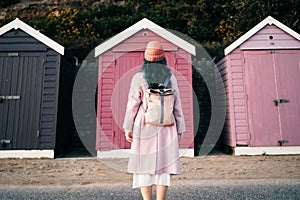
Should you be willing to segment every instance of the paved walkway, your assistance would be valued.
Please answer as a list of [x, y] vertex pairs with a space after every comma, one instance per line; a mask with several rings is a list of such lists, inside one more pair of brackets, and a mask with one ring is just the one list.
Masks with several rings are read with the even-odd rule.
[[[254, 180], [211, 180], [195, 181], [175, 182], [170, 188], [167, 195], [167, 200], [190, 200], [197, 199], [218, 200], [216, 199], [225, 200], [258, 199], [291, 200], [299, 199], [300, 195], [300, 179], [256, 179]], [[46, 199], [65, 200], [70, 199], [74, 200], [78, 199], [91, 200], [97, 199], [102, 200], [126, 200], [141, 199], [141, 197], [139, 189], [131, 189], [130, 185], [113, 184], [109, 186], [102, 186], [99, 184], [92, 184], [94, 185], [77, 186], [23, 186], [4, 186], [0, 188], [0, 199], [11, 200], [24, 199], [41, 200]]]

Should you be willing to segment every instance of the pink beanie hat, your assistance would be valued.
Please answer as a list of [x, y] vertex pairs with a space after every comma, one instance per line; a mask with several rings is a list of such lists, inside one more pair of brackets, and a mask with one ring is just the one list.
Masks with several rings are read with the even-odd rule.
[[148, 43], [145, 51], [145, 55], [144, 55], [146, 60], [150, 62], [154, 62], [162, 60], [164, 57], [164, 52], [161, 43], [157, 41], [152, 41]]

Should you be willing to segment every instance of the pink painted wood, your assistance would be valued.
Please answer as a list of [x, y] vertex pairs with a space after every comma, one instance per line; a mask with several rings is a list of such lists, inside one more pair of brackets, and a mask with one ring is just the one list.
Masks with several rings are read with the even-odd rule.
[[278, 98], [277, 93], [275, 79], [275, 74], [272, 55], [269, 51], [244, 51], [245, 57], [245, 65], [247, 72], [247, 76], [246, 83], [248, 98], [249, 127], [250, 137], [250, 146], [277, 146], [280, 139], [280, 127], [278, 115], [278, 107], [274, 106], [273, 100]]
[[126, 141], [123, 129], [122, 127], [124, 119], [124, 115], [126, 108], [131, 79], [132, 79], [133, 75], [139, 71], [143, 62], [143, 52], [131, 52], [129, 53], [117, 55], [118, 59], [116, 61], [116, 65], [114, 69], [114, 86], [111, 103], [114, 122], [112, 127], [113, 131], [112, 141], [115, 146], [114, 148], [119, 149], [126, 149], [130, 148], [130, 143]]
[[268, 25], [261, 30], [259, 31], [253, 36], [241, 45], [240, 48], [244, 50], [255, 49], [299, 49], [300, 47], [300, 42], [295, 38], [279, 28], [277, 26], [273, 25]]
[[225, 57], [218, 63], [218, 67], [224, 82], [225, 89], [226, 93], [226, 120], [224, 126], [224, 130], [225, 130], [221, 136], [221, 142], [225, 144], [231, 146], [236, 146], [236, 135], [234, 121], [234, 117], [233, 113], [234, 113], [233, 99], [234, 95], [231, 88], [231, 82], [232, 84], [231, 76], [231, 72], [229, 67], [229, 62]]
[[[181, 96], [187, 131], [181, 143], [180, 148], [194, 148], [193, 139], [194, 139], [193, 120], [192, 87], [192, 78], [191, 55], [174, 44], [160, 37], [151, 31], [147, 30], [142, 30], [103, 54], [99, 56], [98, 62], [99, 68], [98, 94], [97, 111], [97, 123], [96, 150], [105, 150], [129, 148], [129, 144], [125, 141], [123, 129], [121, 129], [123, 121], [127, 100], [128, 91], [131, 78], [135, 72], [139, 71], [143, 60], [143, 53], [147, 43], [153, 40], [157, 40], [161, 42], [164, 48], [167, 61], [167, 64], [173, 69], [173, 73], [177, 78]], [[146, 36], [143, 32], [147, 32]]]
[[[281, 145], [290, 146], [300, 145], [300, 138], [297, 131], [300, 129], [300, 91], [297, 89], [300, 84], [300, 71], [299, 67], [300, 59], [300, 55], [299, 50], [282, 50], [270, 53], [269, 51], [265, 51], [245, 52], [248, 78], [246, 83], [248, 92], [248, 96], [249, 130], [251, 135], [250, 146], [279, 146], [281, 141], [286, 141]], [[288, 102], [274, 104], [273, 100], [279, 100], [287, 98]]]
[[241, 49], [237, 49], [231, 53], [228, 57], [228, 64], [230, 67], [229, 71], [230, 73], [230, 84], [228, 87], [230, 89], [232, 97], [231, 98], [231, 111], [230, 113], [232, 121], [234, 131], [235, 145], [248, 145], [249, 143], [248, 122], [248, 116], [245, 102], [247, 97], [245, 89], [245, 78], [244, 59], [240, 50]]
[[276, 72], [276, 79], [278, 94], [279, 99], [286, 99], [289, 101], [285, 103], [281, 103], [278, 105], [279, 113], [279, 118], [281, 127], [281, 139], [286, 141], [288, 143], [283, 143], [283, 146], [295, 146], [300, 145], [300, 138], [299, 134], [300, 126], [300, 92], [299, 88], [300, 84], [300, 50], [281, 50], [275, 52], [274, 56], [274, 60]]
[[[282, 144], [291, 146], [300, 145], [300, 138], [296, 131], [300, 129], [300, 95], [297, 88], [300, 84], [300, 60], [300, 49], [300, 40], [279, 27], [275, 24], [271, 25], [267, 25], [258, 31], [220, 61], [217, 65], [224, 81], [227, 97], [227, 115], [225, 125], [225, 131], [222, 135], [222, 139], [223, 143], [232, 147], [241, 146], [278, 146], [280, 141], [285, 140], [289, 142]], [[289, 103], [282, 103], [275, 107], [273, 99], [288, 99]]]

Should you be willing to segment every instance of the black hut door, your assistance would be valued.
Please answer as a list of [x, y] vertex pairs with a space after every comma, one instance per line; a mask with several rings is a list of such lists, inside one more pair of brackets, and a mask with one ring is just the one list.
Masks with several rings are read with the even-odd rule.
[[45, 57], [43, 53], [0, 53], [0, 130], [0, 149], [12, 150], [25, 149], [25, 150], [32, 149], [39, 149], [39, 136], [40, 118], [41, 100], [44, 64]]

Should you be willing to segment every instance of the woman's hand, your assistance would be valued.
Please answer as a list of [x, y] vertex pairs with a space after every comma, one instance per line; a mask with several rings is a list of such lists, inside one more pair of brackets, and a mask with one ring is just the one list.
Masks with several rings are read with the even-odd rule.
[[132, 142], [132, 138], [133, 138], [131, 130], [130, 132], [126, 132], [125, 135], [126, 139], [128, 142]]
[[183, 137], [183, 133], [178, 133], [178, 140], [179, 144], [180, 142]]

